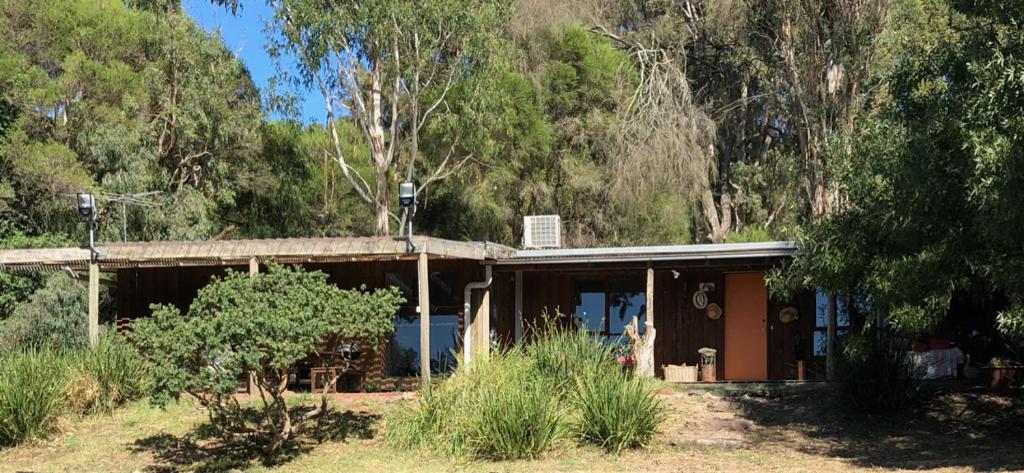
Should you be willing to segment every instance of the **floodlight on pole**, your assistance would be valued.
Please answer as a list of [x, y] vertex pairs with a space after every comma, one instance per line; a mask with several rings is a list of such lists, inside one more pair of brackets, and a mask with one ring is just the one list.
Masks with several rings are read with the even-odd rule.
[[417, 200], [416, 195], [417, 191], [415, 183], [406, 181], [399, 184], [399, 204], [401, 208], [405, 209], [406, 213], [407, 229], [407, 241], [410, 251], [414, 251], [415, 247], [412, 241], [413, 231], [413, 225], [412, 220], [416, 212], [417, 204]]
[[88, 228], [89, 238], [88, 246], [90, 251], [92, 261], [95, 262], [99, 254], [95, 246], [95, 225], [97, 214], [94, 194], [86, 193], [77, 193], [77, 204], [79, 215], [86, 219]]

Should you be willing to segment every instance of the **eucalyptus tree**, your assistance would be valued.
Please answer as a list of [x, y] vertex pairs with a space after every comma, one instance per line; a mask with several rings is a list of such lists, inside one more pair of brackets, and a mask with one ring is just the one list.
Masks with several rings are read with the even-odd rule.
[[1021, 159], [1024, 107], [1019, 99], [1024, 93], [1019, 77], [1024, 40], [1018, 20], [1024, 12], [1020, 6], [999, 2], [950, 3], [921, 1], [905, 3], [930, 15], [917, 15], [916, 29], [896, 41], [894, 66], [884, 84], [889, 100], [878, 103], [878, 115], [859, 119], [857, 129], [843, 141], [851, 152], [837, 156], [831, 167], [843, 205], [808, 229], [803, 250], [791, 268], [778, 274], [779, 287], [817, 286], [836, 291], [854, 290], [870, 298], [892, 328], [906, 335], [928, 333], [947, 317], [957, 296], [983, 302], [997, 309], [996, 324], [1005, 338], [1017, 340], [1016, 348], [1024, 337], [1024, 255], [1020, 242], [1024, 239], [1019, 222], [1024, 216], [1024, 166]]
[[[454, 86], [487, 66], [508, 8], [502, 0], [445, 0], [426, 2], [403, 0], [382, 0], [331, 2], [303, 0], [272, 0], [276, 31], [268, 51], [279, 58], [285, 51], [295, 58], [298, 67], [289, 79], [320, 91], [324, 101], [327, 127], [332, 137], [331, 155], [358, 196], [375, 214], [375, 234], [389, 234], [392, 221], [405, 221], [392, 211], [392, 189], [398, 179], [419, 180], [418, 193], [455, 172], [474, 156], [470, 153], [458, 152], [458, 136], [451, 136], [445, 148], [425, 150], [420, 147], [420, 139], [440, 115], [448, 113], [450, 93]], [[368, 152], [364, 156], [346, 149], [337, 129], [341, 120], [352, 120], [358, 125]], [[373, 168], [372, 176], [365, 176], [351, 163], [355, 160], [368, 160]]]

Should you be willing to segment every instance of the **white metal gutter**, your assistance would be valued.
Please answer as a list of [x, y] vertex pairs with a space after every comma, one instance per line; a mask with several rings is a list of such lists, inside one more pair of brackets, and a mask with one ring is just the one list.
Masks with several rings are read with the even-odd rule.
[[610, 263], [645, 261], [651, 262], [664, 261], [682, 261], [774, 257], [791, 257], [796, 254], [797, 246], [795, 241], [776, 241], [772, 242], [678, 245], [633, 247], [590, 248], [538, 250], [518, 250], [513, 257], [495, 260], [494, 264], [501, 265], [532, 264]]

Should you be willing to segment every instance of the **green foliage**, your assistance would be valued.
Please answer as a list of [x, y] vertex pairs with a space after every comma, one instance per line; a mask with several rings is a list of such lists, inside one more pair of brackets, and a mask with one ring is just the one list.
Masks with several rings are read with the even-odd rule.
[[0, 445], [13, 445], [27, 440], [44, 437], [52, 431], [64, 408], [66, 381], [69, 369], [66, 357], [60, 352], [51, 348], [26, 348], [0, 354]]
[[659, 427], [666, 418], [664, 405], [656, 396], [655, 391], [647, 380], [624, 373], [612, 371], [593, 375], [576, 377], [576, 394], [573, 400], [579, 416], [574, 429], [582, 442], [594, 445], [612, 453], [617, 453], [625, 449], [649, 446]]
[[[329, 337], [379, 346], [394, 329], [391, 318], [403, 300], [396, 288], [369, 292], [362, 290], [343, 290], [327, 282], [327, 275], [321, 272], [308, 272], [299, 267], [292, 268], [270, 265], [267, 272], [255, 276], [229, 271], [224, 277], [215, 279], [201, 290], [186, 314], [171, 306], [154, 306], [153, 317], [135, 322], [131, 337], [138, 349], [150, 362], [151, 398], [154, 403], [165, 404], [185, 393], [198, 398], [226, 433], [257, 431], [269, 452], [275, 452], [291, 435], [293, 427], [283, 396], [290, 366], [312, 353], [322, 350]], [[239, 381], [251, 375], [258, 390], [267, 400], [262, 411], [264, 421], [255, 426], [247, 426], [242, 410], [233, 397]]]
[[[11, 314], [17, 304], [24, 301], [34, 292], [43, 286], [46, 280], [44, 273], [17, 273], [0, 271], [0, 327]], [[46, 235], [35, 237], [28, 236], [14, 227], [10, 222], [0, 222], [0, 250], [6, 249], [51, 247], [64, 246], [70, 244], [68, 240], [51, 235]]]
[[[303, 126], [297, 122], [276, 121], [265, 123], [260, 129], [262, 148], [260, 154], [249, 161], [245, 169], [235, 176], [241, 189], [229, 219], [240, 223], [239, 233], [246, 237], [255, 238], [354, 235], [372, 235], [372, 215], [344, 179], [335, 161], [324, 155], [323, 150], [331, 146], [327, 131], [320, 125]], [[343, 122], [338, 125], [338, 132], [344, 142], [343, 148], [365, 153], [365, 146], [360, 141], [359, 131], [352, 122]], [[370, 172], [366, 165], [356, 169], [360, 172]]]
[[869, 297], [877, 308], [888, 311], [891, 324], [903, 333], [929, 332], [947, 316], [954, 295], [987, 289], [977, 296], [993, 301], [1009, 299], [997, 323], [1005, 336], [1020, 337], [1018, 314], [1024, 288], [1024, 253], [1019, 244], [1024, 235], [1016, 223], [1024, 217], [1020, 203], [1024, 201], [1024, 168], [1021, 164], [1022, 104], [1013, 98], [1024, 92], [1016, 72], [1021, 69], [1022, 35], [1015, 18], [1021, 13], [1019, 6], [1001, 5], [993, 10], [988, 2], [936, 6], [929, 2], [906, 2], [900, 9], [921, 9], [946, 16], [930, 33], [886, 39], [908, 45], [896, 54], [886, 85], [891, 101], [882, 101], [878, 115], [859, 118], [857, 129], [835, 140], [830, 149], [832, 174], [845, 204], [832, 216], [805, 230], [802, 252], [782, 281], [798, 286], [815, 286], [832, 291], [855, 290]]
[[[467, 447], [474, 457], [495, 460], [509, 460], [535, 457], [548, 450], [563, 434], [562, 413], [557, 396], [553, 395], [551, 386], [535, 381], [522, 386], [506, 382], [497, 389], [491, 389], [486, 392], [479, 407], [479, 418], [469, 426]], [[517, 373], [524, 376], [529, 373]]]
[[839, 390], [843, 400], [851, 407], [861, 412], [894, 411], [907, 406], [917, 399], [919, 384], [913, 375], [913, 366], [906, 343], [890, 338], [872, 338], [856, 337], [849, 340], [844, 344], [838, 366]]
[[[67, 194], [88, 189], [103, 194], [162, 192], [152, 200], [156, 207], [129, 207], [127, 218], [130, 239], [207, 238], [223, 229], [222, 212], [232, 206], [239, 187], [233, 175], [241, 173], [259, 145], [258, 126], [261, 119], [259, 97], [244, 68], [215, 35], [200, 31], [179, 9], [131, 9], [118, 0], [33, 0], [2, 3], [0, 12], [0, 100], [5, 111], [0, 139], [0, 213], [31, 234], [83, 235], [82, 225]], [[121, 238], [121, 207], [101, 199], [99, 240]]]
[[145, 385], [147, 366], [145, 360], [123, 336], [108, 334], [101, 337], [96, 346], [70, 353], [71, 365], [67, 392], [69, 406], [72, 412], [79, 414], [89, 414], [99, 412], [109, 412], [127, 402], [141, 398], [145, 393]]
[[547, 383], [556, 386], [556, 391], [563, 393], [572, 392], [578, 376], [598, 376], [620, 369], [616, 362], [616, 351], [613, 345], [597, 342], [585, 329], [565, 329], [557, 327], [554, 322], [547, 322], [543, 325], [532, 327], [531, 334], [536, 338], [524, 348], [526, 355], [533, 361], [535, 373]]
[[143, 360], [125, 340], [118, 336], [104, 336], [95, 347], [74, 350], [50, 346], [24, 346], [0, 353], [0, 446], [14, 445], [28, 440], [44, 438], [55, 430], [62, 417], [83, 415], [109, 411], [125, 403], [141, 397], [145, 366]]
[[749, 226], [739, 231], [730, 233], [726, 238], [725, 243], [767, 242], [775, 240], [769, 231], [761, 227]]
[[49, 345], [57, 347], [82, 348], [88, 344], [87, 323], [88, 305], [86, 288], [81, 281], [77, 281], [62, 273], [54, 273], [47, 278], [44, 286], [33, 293], [28, 300], [17, 305], [10, 318], [0, 324], [0, 350], [11, 349], [21, 346], [34, 346]]
[[533, 376], [531, 360], [524, 356], [521, 350], [493, 353], [490, 359], [475, 361], [471, 369], [461, 365], [453, 376], [422, 390], [419, 402], [389, 411], [385, 420], [387, 441], [401, 448], [430, 451], [439, 454], [458, 457], [465, 456], [492, 459], [513, 459], [534, 457], [547, 450], [561, 437], [564, 418], [556, 388]]
[[664, 418], [664, 408], [650, 383], [623, 372], [615, 362], [613, 349], [590, 337], [586, 330], [553, 330], [538, 335], [529, 345], [495, 353], [488, 359], [475, 361], [471, 367], [460, 366], [454, 375], [424, 389], [419, 400], [411, 405], [392, 410], [385, 420], [385, 434], [388, 441], [399, 448], [429, 451], [449, 456], [499, 460], [531, 458], [550, 450], [565, 439], [598, 446], [611, 452], [648, 445]]

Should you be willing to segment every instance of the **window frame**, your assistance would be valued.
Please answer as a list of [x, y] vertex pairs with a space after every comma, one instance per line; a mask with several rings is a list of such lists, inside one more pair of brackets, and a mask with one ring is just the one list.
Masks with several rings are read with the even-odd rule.
[[[607, 340], [611, 340], [624, 336], [628, 321], [623, 320], [623, 332], [611, 333], [611, 322], [613, 302], [612, 294], [638, 294], [643, 298], [643, 302], [638, 309], [639, 328], [640, 334], [644, 334], [646, 327], [646, 291], [645, 282], [636, 277], [623, 276], [611, 278], [595, 278], [583, 277], [573, 278], [572, 290], [573, 316], [584, 324], [592, 336], [603, 337]], [[576, 313], [579, 306], [578, 302], [583, 292], [582, 287], [599, 287], [604, 297], [604, 304], [602, 316], [603, 322], [602, 332], [591, 330], [588, 321]]]

